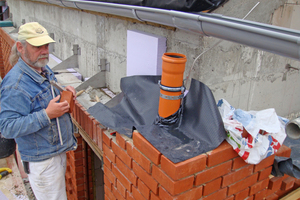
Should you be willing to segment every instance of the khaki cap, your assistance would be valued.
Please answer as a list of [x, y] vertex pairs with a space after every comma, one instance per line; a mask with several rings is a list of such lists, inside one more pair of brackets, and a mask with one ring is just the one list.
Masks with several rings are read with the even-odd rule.
[[47, 44], [56, 42], [48, 35], [48, 34], [47, 30], [37, 22], [30, 22], [20, 26], [18, 34], [18, 41], [25, 40], [30, 44], [34, 46], [41, 46]]

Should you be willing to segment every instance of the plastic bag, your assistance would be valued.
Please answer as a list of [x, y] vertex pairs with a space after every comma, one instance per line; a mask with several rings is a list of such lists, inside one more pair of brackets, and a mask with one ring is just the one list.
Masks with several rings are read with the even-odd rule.
[[236, 109], [229, 104], [225, 99], [220, 99], [217, 105], [224, 123], [225, 130], [227, 131], [227, 141], [239, 155], [246, 162], [250, 164], [258, 164], [262, 160], [275, 153], [276, 153], [283, 143], [286, 137], [285, 129], [285, 125], [288, 120], [284, 118], [278, 116], [273, 108], [263, 110], [259, 111], [244, 111], [240, 109]]

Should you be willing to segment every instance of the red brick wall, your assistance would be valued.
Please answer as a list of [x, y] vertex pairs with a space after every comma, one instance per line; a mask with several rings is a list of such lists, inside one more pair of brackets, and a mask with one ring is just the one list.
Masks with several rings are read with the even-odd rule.
[[[154, 148], [142, 135], [137, 132], [133, 132], [133, 145], [130, 139], [125, 138], [116, 132], [116, 137], [112, 137], [104, 133], [103, 137], [105, 194], [108, 199], [204, 199], [260, 199], [264, 198], [268, 199], [279, 198], [299, 186], [299, 184], [295, 183], [296, 179], [288, 176], [279, 178], [270, 176], [273, 162], [275, 156], [268, 157], [260, 163], [256, 165], [251, 165], [244, 162], [236, 153], [229, 144], [225, 141], [217, 148], [212, 151], [206, 153], [176, 164], [173, 163]], [[282, 154], [288, 154], [289, 148], [283, 147], [281, 151]]]
[[93, 199], [93, 182], [92, 171], [93, 167], [92, 156], [92, 151], [91, 149], [79, 134], [75, 134], [78, 141], [78, 147], [75, 151], [71, 151], [67, 152], [67, 158], [66, 181], [66, 188], [67, 192], [68, 200], [76, 200]]
[[3, 79], [6, 74], [12, 67], [9, 63], [9, 57], [11, 49], [11, 48], [15, 42], [1, 27], [0, 29], [0, 75], [2, 79]]
[[[265, 159], [256, 165], [246, 164], [225, 140], [218, 148], [182, 162], [174, 164], [149, 143], [142, 135], [135, 131], [133, 135], [132, 139], [111, 130], [104, 130], [101, 124], [87, 113], [83, 106], [76, 102], [72, 116], [86, 132], [94, 143], [99, 149], [103, 150], [103, 162], [105, 199], [135, 199], [140, 200], [144, 199], [148, 200], [169, 199], [200, 199], [204, 200], [217, 199], [235, 200], [242, 199], [277, 199], [294, 190], [300, 186], [300, 180], [290, 177], [286, 175], [282, 177], [273, 177], [271, 174], [272, 166], [275, 154]], [[279, 150], [276, 155], [289, 157], [292, 150], [283, 145]]]

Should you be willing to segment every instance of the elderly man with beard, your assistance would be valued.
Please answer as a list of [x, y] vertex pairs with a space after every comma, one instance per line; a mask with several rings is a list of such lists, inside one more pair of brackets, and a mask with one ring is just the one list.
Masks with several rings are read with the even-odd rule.
[[[48, 34], [47, 30], [37, 22], [32, 22], [22, 25], [19, 29], [18, 36], [18, 40], [12, 48], [10, 60], [13, 67], [4, 78], [1, 84], [1, 99], [0, 128], [2, 135], [6, 138], [14, 138], [17, 144], [25, 170], [28, 176], [31, 186], [35, 195], [38, 200], [67, 200], [65, 184], [66, 158], [66, 152], [77, 148], [77, 141], [73, 134], [73, 126], [69, 112], [70, 106], [67, 101], [59, 102], [60, 96], [60, 92], [51, 85], [49, 81], [56, 80], [53, 72], [47, 65], [49, 58], [49, 43], [55, 42]], [[65, 89], [72, 92], [76, 99], [75, 89], [68, 85]], [[62, 142], [60, 142], [59, 131], [60, 130]]]

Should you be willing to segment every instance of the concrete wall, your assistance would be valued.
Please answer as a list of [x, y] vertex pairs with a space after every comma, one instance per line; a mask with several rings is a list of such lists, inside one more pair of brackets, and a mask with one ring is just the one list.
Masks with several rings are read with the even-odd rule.
[[[81, 49], [81, 55], [79, 61], [79, 68], [84, 77], [89, 77], [100, 71], [99, 65], [101, 58], [106, 58], [110, 65], [110, 72], [106, 72], [106, 86], [116, 93], [120, 92], [120, 79], [126, 76], [126, 40], [127, 30], [135, 29], [167, 38], [167, 52], [175, 52], [185, 54], [187, 58], [185, 77], [187, 75], [195, 58], [202, 52], [214, 45], [220, 39], [207, 37], [177, 29], [154, 24], [144, 23], [130, 19], [98, 13], [67, 8], [35, 1], [7, 0], [16, 26], [20, 26], [24, 18], [26, 22], [37, 21], [47, 28], [49, 32], [53, 33], [56, 41], [54, 55], [63, 60], [71, 56], [73, 44], [78, 44]], [[190, 76], [201, 81], [210, 87], [215, 97], [216, 101], [222, 98], [226, 99], [232, 106], [246, 110], [260, 110], [268, 108], [275, 108], [278, 115], [285, 117], [292, 118], [300, 115], [300, 71], [294, 69], [286, 70], [285, 66], [289, 64], [294, 67], [300, 68], [299, 61], [280, 56], [242, 45], [226, 41], [222, 42], [197, 60]], [[281, 25], [300, 30], [299, 23], [296, 12], [299, 7], [296, 0], [262, 0], [258, 6], [252, 11], [246, 19], [263, 23]], [[231, 0], [213, 12], [237, 18], [243, 18], [257, 2], [253, 0]], [[293, 16], [291, 21], [289, 16]]]

